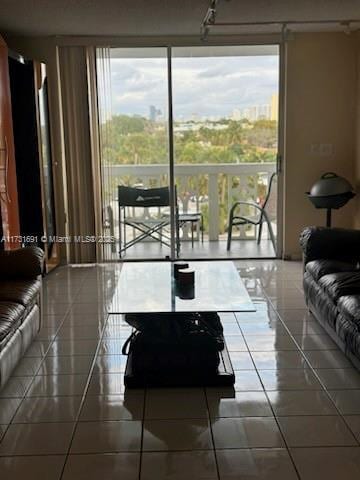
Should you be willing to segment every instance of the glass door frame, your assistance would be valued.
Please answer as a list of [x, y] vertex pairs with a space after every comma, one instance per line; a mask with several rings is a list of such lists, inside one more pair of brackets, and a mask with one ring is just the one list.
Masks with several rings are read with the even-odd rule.
[[[277, 40], [264, 42], [256, 41], [248, 43], [221, 43], [211, 44], [211, 46], [236, 47], [255, 45], [276, 45], [279, 49], [278, 93], [279, 97], [278, 106], [277, 145], [276, 170], [278, 175], [277, 190], [277, 223], [276, 254], [274, 258], [281, 258], [283, 250], [283, 193], [284, 189], [285, 135], [285, 100], [286, 62], [286, 42]], [[177, 44], [164, 46], [163, 44], [155, 45], [111, 45], [111, 48], [162, 48], [167, 50], [167, 79], [168, 101], [168, 136], [170, 207], [170, 236], [171, 242], [170, 255], [164, 258], [142, 258], [138, 261], [174, 261], [182, 257], [177, 257], [176, 238], [177, 231], [176, 220], [176, 207], [177, 201], [176, 197], [175, 170], [174, 135], [172, 63], [172, 49], [178, 47], [199, 47], [208, 45], [187, 45]], [[92, 167], [94, 183], [96, 233], [100, 238], [103, 234], [102, 220], [101, 165], [98, 118], [99, 119], [96, 74], [96, 46], [87, 48], [88, 77], [89, 100], [91, 132]], [[97, 245], [97, 261], [106, 262], [102, 249]], [[240, 260], [246, 258], [233, 256], [228, 258], [222, 258], [222, 260]], [[120, 261], [134, 261], [124, 258]], [[206, 260], [216, 260], [216, 258], [206, 258]]]
[[175, 171], [174, 141], [173, 114], [173, 94], [172, 71], [172, 47], [168, 46], [167, 49], [167, 63], [168, 73], [167, 77], [168, 81], [168, 134], [169, 138], [168, 142], [169, 154], [169, 178], [170, 200], [170, 240], [171, 238], [170, 247], [170, 260], [174, 261], [178, 259], [178, 253], [176, 247], [178, 239], [176, 238], [178, 229], [177, 227], [176, 210], [177, 199], [176, 198]]

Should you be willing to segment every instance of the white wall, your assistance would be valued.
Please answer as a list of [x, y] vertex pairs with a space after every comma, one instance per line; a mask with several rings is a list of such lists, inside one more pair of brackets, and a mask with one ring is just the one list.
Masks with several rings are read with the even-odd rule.
[[[308, 225], [325, 225], [325, 212], [314, 208], [304, 194], [323, 173], [333, 171], [354, 183], [355, 165], [355, 117], [357, 70], [356, 66], [357, 52], [356, 38], [342, 33], [323, 33], [319, 34], [296, 34], [291, 36], [287, 45], [286, 92], [286, 111], [284, 212], [284, 255], [296, 259], [300, 254], [298, 240], [301, 230]], [[355, 211], [355, 201], [351, 201], [347, 206], [333, 213], [333, 226], [342, 227], [352, 227]], [[313, 144], [331, 144], [333, 151], [331, 155], [311, 154], [311, 148]]]

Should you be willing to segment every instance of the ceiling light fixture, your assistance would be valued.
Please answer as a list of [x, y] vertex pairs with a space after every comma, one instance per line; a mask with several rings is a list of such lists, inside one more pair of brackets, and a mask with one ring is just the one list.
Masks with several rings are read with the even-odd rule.
[[216, 13], [216, 9], [218, 1], [218, 0], [211, 0], [210, 4], [201, 25], [201, 40], [206, 41], [210, 30], [209, 26], [215, 24], [217, 11]]
[[356, 23], [360, 23], [360, 19], [334, 20], [335, 19], [321, 20], [299, 20], [277, 21], [244, 22], [216, 22], [217, 12], [217, 7], [220, 0], [211, 0], [209, 6], [202, 22], [200, 30], [201, 34], [201, 41], [207, 41], [210, 32], [212, 28], [218, 27], [222, 28], [227, 27], [252, 27], [271, 26], [278, 27], [278, 30], [271, 33], [281, 33], [284, 42], [286, 41], [290, 32], [289, 25], [293, 26], [300, 25], [336, 25], [341, 26], [345, 34], [349, 35], [353, 32], [352, 24]]
[[347, 35], [350, 35], [352, 33], [351, 26], [351, 21], [344, 21], [340, 22], [340, 24], [343, 28], [343, 32]]

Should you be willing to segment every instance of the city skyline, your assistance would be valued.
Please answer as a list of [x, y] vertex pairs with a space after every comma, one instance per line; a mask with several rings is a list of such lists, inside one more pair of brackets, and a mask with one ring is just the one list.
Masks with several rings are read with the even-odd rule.
[[[271, 97], [278, 92], [278, 56], [274, 55], [264, 56], [213, 57], [205, 58], [201, 57], [173, 58], [173, 98], [174, 120], [187, 121], [197, 117], [207, 119], [231, 118], [235, 109], [241, 110], [256, 106], [271, 105]], [[166, 59], [156, 58], [116, 58], [111, 60], [111, 94], [112, 114], [139, 115], [149, 119], [149, 108], [152, 107], [165, 118], [167, 114], [167, 68]], [[151, 117], [154, 119], [154, 110]]]
[[[246, 119], [250, 121], [255, 121], [263, 119], [278, 121], [278, 93], [273, 93], [268, 103], [256, 105], [252, 105], [242, 108], [233, 108], [227, 115], [215, 116], [200, 116], [197, 112], [193, 112], [189, 118], [186, 118], [179, 116], [173, 120], [176, 122], [194, 122], [217, 121], [224, 119], [230, 119], [236, 121]], [[152, 121], [161, 121], [165, 120], [163, 112], [154, 105], [150, 105], [148, 115], [145, 117]]]

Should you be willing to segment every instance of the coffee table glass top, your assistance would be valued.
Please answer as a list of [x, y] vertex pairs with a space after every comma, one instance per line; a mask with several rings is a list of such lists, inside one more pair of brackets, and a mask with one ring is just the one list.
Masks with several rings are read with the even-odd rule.
[[173, 268], [171, 262], [151, 262], [127, 263], [123, 265], [118, 283], [110, 306], [109, 313], [142, 313], [191, 312], [247, 312], [256, 310], [233, 262], [229, 261], [215, 261], [211, 262], [189, 262], [189, 267], [195, 269], [195, 286], [193, 299], [182, 299], [177, 295], [175, 282], [173, 278]]

